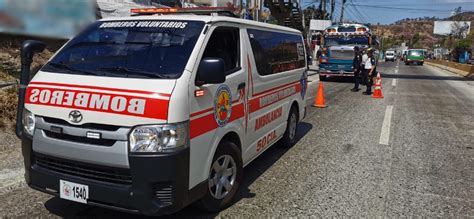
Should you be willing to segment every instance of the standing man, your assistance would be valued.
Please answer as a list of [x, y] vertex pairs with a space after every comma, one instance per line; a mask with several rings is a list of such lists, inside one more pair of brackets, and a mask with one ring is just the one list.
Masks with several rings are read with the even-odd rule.
[[374, 51], [373, 48], [368, 48], [367, 51], [367, 55], [368, 57], [364, 64], [363, 75], [367, 88], [368, 89], [364, 92], [362, 93], [365, 95], [372, 95], [371, 90], [373, 82], [373, 79], [375, 75], [376, 63], [376, 61], [373, 54]]
[[350, 90], [357, 93], [359, 91], [360, 73], [362, 69], [361, 65], [362, 63], [362, 56], [360, 52], [359, 47], [355, 46], [354, 49], [353, 68], [354, 72], [354, 76], [355, 84], [353, 89]]

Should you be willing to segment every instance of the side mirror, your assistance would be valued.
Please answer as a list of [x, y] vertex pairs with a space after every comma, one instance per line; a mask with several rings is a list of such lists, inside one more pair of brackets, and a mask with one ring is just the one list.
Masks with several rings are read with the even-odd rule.
[[223, 59], [219, 58], [203, 58], [200, 63], [197, 73], [197, 75], [195, 83], [196, 86], [201, 86], [205, 84], [217, 84], [224, 83], [226, 78], [225, 71], [225, 64]]
[[27, 40], [22, 44], [21, 51], [21, 72], [20, 79], [19, 94], [17, 111], [16, 132], [17, 137], [21, 137], [23, 133], [22, 116], [23, 112], [25, 95], [26, 91], [26, 86], [28, 85], [30, 77], [30, 69], [32, 61], [34, 54], [42, 52], [46, 48], [46, 44], [42, 42], [33, 40]]

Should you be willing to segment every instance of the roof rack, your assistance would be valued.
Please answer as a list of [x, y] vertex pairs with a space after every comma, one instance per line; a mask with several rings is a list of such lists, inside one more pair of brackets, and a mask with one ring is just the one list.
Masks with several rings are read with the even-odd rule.
[[238, 16], [233, 12], [237, 9], [233, 8], [225, 7], [194, 7], [192, 8], [135, 8], [130, 10], [131, 14], [131, 16], [148, 15], [161, 14], [188, 14], [207, 15], [211, 15], [215, 14], [223, 16], [235, 17], [238, 18]]

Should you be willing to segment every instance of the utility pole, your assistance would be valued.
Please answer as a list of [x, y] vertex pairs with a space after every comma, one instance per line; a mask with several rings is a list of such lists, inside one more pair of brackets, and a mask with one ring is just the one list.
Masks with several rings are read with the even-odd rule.
[[343, 23], [343, 20], [344, 16], [343, 18], [344, 14], [344, 7], [347, 0], [342, 0], [343, 2], [342, 3], [341, 14], [340, 19], [340, 23]]
[[331, 0], [331, 21], [333, 21], [334, 17], [334, 10], [336, 6], [336, 0]]
[[325, 19], [326, 17], [326, 0], [321, 0], [322, 8], [321, 6], [322, 10], [321, 8], [322, 12], [322, 16], [321, 19]]

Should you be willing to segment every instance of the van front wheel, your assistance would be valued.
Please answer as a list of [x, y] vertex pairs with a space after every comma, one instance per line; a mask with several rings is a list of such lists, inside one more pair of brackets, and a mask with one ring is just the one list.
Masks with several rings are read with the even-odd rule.
[[205, 196], [197, 203], [200, 209], [210, 212], [217, 212], [227, 207], [231, 204], [236, 193], [242, 181], [243, 175], [243, 168], [240, 150], [238, 148], [233, 142], [225, 141], [220, 143], [214, 156], [210, 169], [208, 179], [208, 188]]
[[289, 147], [293, 146], [296, 142], [297, 127], [298, 127], [299, 114], [297, 108], [297, 107], [292, 106], [294, 107], [291, 107], [287, 122], [287, 126], [284, 134], [279, 143], [283, 146], [285, 147]]

